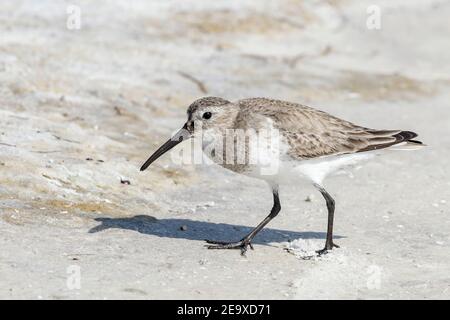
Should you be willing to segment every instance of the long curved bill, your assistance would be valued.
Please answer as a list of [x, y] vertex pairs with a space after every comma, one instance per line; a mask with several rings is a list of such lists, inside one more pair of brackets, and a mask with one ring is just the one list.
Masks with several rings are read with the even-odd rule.
[[191, 134], [189, 133], [187, 123], [181, 128], [181, 129], [159, 148], [152, 154], [148, 160], [144, 163], [140, 169], [140, 171], [144, 171], [146, 169], [156, 160], [165, 153], [180, 143], [184, 140], [190, 137]]

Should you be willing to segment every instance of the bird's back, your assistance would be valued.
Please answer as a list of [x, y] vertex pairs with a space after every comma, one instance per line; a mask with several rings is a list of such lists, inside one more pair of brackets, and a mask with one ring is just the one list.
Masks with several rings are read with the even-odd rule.
[[412, 140], [418, 135], [413, 132], [398, 130], [376, 130], [356, 125], [348, 121], [341, 119], [319, 110], [299, 104], [285, 101], [263, 98], [253, 98], [236, 101], [241, 108], [236, 120], [236, 127], [257, 127], [263, 118], [272, 120], [273, 127], [279, 131], [290, 147], [288, 153], [293, 159], [307, 159], [330, 155], [335, 155], [362, 152], [386, 148], [405, 142], [416, 145], [422, 143]]

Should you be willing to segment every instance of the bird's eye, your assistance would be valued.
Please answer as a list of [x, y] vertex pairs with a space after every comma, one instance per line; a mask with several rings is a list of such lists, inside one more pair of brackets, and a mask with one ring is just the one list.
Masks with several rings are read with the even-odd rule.
[[210, 119], [212, 115], [211, 112], [205, 112], [204, 114], [203, 112], [202, 118], [205, 119]]

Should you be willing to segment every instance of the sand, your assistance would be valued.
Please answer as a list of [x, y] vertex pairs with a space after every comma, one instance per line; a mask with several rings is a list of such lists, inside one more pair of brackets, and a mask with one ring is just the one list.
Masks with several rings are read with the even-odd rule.
[[[426, 1], [222, 1], [94, 1], [5, 1], [0, 2], [0, 278], [0, 299], [317, 299], [450, 299], [450, 168], [450, 54], [450, 2], [434, 0]], [[255, 240], [255, 249], [242, 258], [238, 251], [213, 251], [205, 249], [203, 239], [238, 240], [268, 214], [273, 199], [265, 183], [240, 176], [217, 167], [175, 164], [167, 155], [142, 174], [138, 168], [154, 150], [183, 124], [189, 102], [207, 94], [234, 100], [247, 97], [265, 96], [307, 104], [368, 127], [417, 131], [428, 147], [418, 152], [397, 152], [378, 158], [357, 170], [326, 181], [327, 190], [336, 198], [335, 242], [342, 247], [321, 258], [308, 258], [308, 253], [323, 246], [326, 227], [326, 208], [320, 195], [311, 187], [281, 187], [282, 212]], [[367, 29], [368, 7], [376, 4], [381, 10], [381, 29]], [[81, 9], [81, 29], [68, 29], [67, 22], [74, 12], [69, 3]]]

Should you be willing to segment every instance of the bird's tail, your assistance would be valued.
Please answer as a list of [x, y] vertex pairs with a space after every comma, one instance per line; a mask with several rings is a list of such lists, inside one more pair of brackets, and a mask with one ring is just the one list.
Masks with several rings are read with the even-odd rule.
[[422, 148], [426, 145], [420, 141], [416, 140], [408, 140], [394, 145], [389, 148], [391, 150], [407, 151], [410, 150], [417, 150]]
[[378, 150], [382, 149], [397, 150], [416, 150], [424, 146], [426, 146], [420, 141], [414, 140], [418, 135], [414, 132], [409, 131], [393, 130], [370, 130], [366, 131], [373, 136], [369, 140], [369, 145], [358, 151], [360, 152]]

